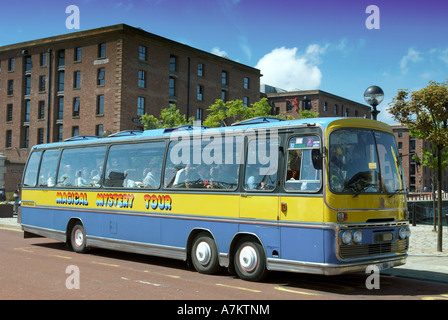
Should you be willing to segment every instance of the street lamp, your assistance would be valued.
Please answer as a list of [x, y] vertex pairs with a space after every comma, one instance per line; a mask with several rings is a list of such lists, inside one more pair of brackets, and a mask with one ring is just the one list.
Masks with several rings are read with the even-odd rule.
[[375, 108], [383, 101], [384, 97], [384, 93], [382, 89], [380, 87], [376, 86], [371, 86], [366, 89], [366, 90], [364, 94], [364, 98], [367, 103], [372, 106], [373, 110], [370, 111], [374, 120], [377, 120], [377, 116], [380, 111], [379, 111]]

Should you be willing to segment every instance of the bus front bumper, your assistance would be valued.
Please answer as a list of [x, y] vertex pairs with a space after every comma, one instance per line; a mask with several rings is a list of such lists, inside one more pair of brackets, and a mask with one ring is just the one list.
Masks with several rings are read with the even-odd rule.
[[336, 264], [316, 263], [295, 261], [272, 258], [268, 258], [267, 265], [268, 270], [316, 274], [329, 275], [337, 275], [349, 273], [364, 272], [371, 273], [366, 269], [373, 266], [379, 271], [406, 264], [407, 253], [402, 255], [398, 256], [380, 258], [373, 260]]

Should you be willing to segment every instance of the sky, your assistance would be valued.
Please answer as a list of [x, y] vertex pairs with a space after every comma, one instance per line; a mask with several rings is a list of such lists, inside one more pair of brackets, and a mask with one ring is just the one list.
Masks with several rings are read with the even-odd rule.
[[[443, 82], [448, 78], [448, 2], [444, 0], [243, 0], [70, 0], [34, 0], [12, 1], [0, 0], [0, 46], [122, 23], [127, 24], [175, 41], [260, 69], [262, 75], [261, 82], [287, 90], [319, 89], [361, 103], [365, 103], [363, 96], [365, 90], [372, 85], [380, 86], [385, 94], [384, 101], [378, 106], [379, 120], [392, 124], [393, 120], [387, 109], [398, 89], [418, 90], [428, 85], [429, 81]], [[70, 4], [79, 7], [79, 29], [73, 29], [72, 11], [65, 12]]]

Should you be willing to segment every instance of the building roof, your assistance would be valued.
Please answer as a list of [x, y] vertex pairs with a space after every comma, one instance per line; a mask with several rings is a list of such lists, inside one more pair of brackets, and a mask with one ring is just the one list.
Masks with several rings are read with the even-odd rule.
[[368, 110], [372, 109], [368, 106], [342, 97], [332, 94], [322, 90], [309, 90], [291, 91], [272, 93], [266, 93], [267, 97], [272, 99], [277, 98], [283, 98], [295, 96], [317, 95], [324, 96], [347, 102], [347, 103], [354, 104], [367, 110]]
[[159, 43], [174, 47], [178, 50], [192, 51], [209, 59], [221, 62], [221, 63], [232, 64], [240, 68], [244, 68], [253, 72], [260, 74], [260, 70], [220, 56], [174, 41], [154, 34], [146, 31], [140, 28], [136, 28], [125, 24], [117, 24], [114, 25], [81, 31], [68, 33], [60, 35], [39, 39], [13, 44], [0, 47], [0, 54], [10, 51], [20, 51], [28, 48], [41, 46], [44, 47], [64, 42], [76, 40], [83, 38], [84, 39], [105, 36], [115, 34], [127, 34], [140, 36], [147, 39], [151, 39]]

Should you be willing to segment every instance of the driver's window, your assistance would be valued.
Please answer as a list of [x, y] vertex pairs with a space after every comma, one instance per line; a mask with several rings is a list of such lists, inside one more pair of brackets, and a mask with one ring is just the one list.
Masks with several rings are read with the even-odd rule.
[[288, 146], [286, 171], [285, 190], [287, 191], [300, 192], [316, 192], [320, 190], [321, 186], [321, 181], [322, 169], [316, 169], [313, 163], [313, 156], [316, 156], [317, 152], [320, 148], [320, 139], [316, 136], [300, 136], [298, 137], [294, 137], [289, 140]]

